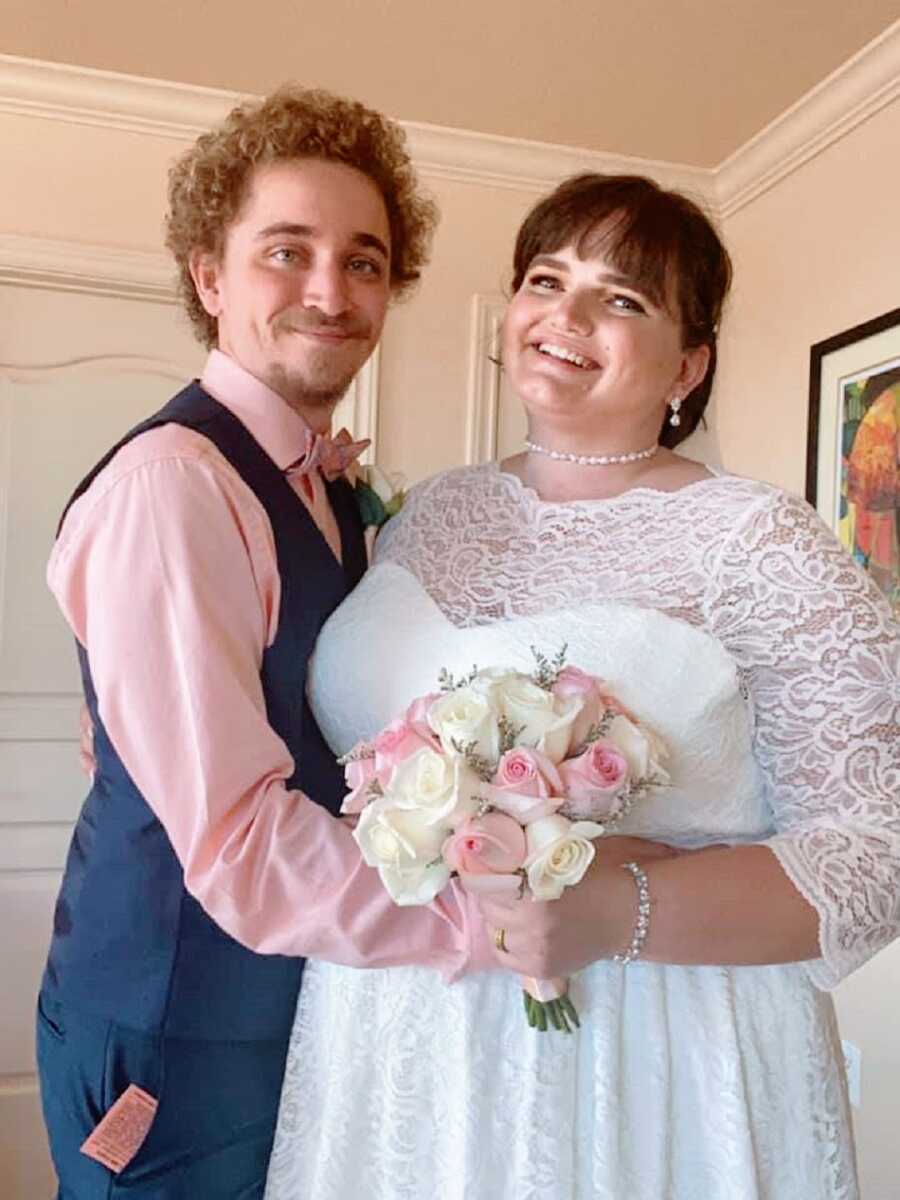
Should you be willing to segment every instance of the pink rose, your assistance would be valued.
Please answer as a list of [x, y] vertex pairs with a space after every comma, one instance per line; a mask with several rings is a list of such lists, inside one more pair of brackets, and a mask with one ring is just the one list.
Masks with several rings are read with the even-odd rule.
[[562, 791], [561, 781], [556, 765], [545, 755], [535, 750], [527, 748], [514, 748], [504, 754], [500, 760], [493, 782], [496, 788], [524, 796], [545, 798], [552, 795], [560, 795]]
[[446, 863], [461, 875], [508, 875], [519, 869], [526, 858], [527, 848], [525, 833], [517, 821], [500, 812], [489, 812], [482, 816], [469, 818], [443, 843], [442, 854]]
[[349, 793], [344, 799], [341, 806], [341, 813], [357, 814], [361, 812], [368, 802], [368, 789], [375, 776], [375, 761], [374, 756], [352, 760], [346, 763], [344, 769], [346, 787], [350, 789]]
[[389, 782], [395, 768], [398, 764], [424, 748], [440, 751], [440, 746], [432, 736], [423, 737], [411, 723], [403, 717], [394, 721], [377, 735], [373, 743], [375, 753], [374, 768], [380, 782], [386, 786]]
[[608, 819], [614, 815], [618, 808], [618, 800], [628, 782], [628, 762], [614, 744], [599, 738], [576, 758], [563, 762], [559, 768], [567, 798], [565, 808], [567, 814], [597, 821]]
[[441, 693], [431, 693], [414, 700], [405, 713], [405, 720], [422, 738], [429, 740], [435, 750], [440, 750], [440, 742], [433, 730], [428, 720], [428, 714], [433, 704], [438, 700], [442, 698]]
[[502, 756], [489, 793], [491, 804], [512, 817], [522, 825], [555, 812], [563, 802], [564, 794], [563, 784], [556, 766], [549, 757], [538, 751], [527, 748], [514, 748]]
[[582, 708], [575, 720], [572, 732], [571, 747], [576, 748], [584, 742], [592, 726], [598, 723], [607, 705], [607, 698], [602, 689], [604, 682], [576, 667], [568, 666], [561, 670], [552, 689], [552, 694], [560, 700], [581, 699]]

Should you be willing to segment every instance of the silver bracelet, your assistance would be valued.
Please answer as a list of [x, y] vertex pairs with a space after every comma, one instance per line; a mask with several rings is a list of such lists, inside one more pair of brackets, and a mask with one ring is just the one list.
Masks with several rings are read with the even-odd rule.
[[621, 864], [622, 868], [632, 874], [637, 890], [637, 917], [630, 943], [624, 951], [614, 954], [612, 960], [621, 965], [628, 965], [637, 959], [642, 951], [648, 934], [651, 904], [648, 878], [646, 873], [636, 862], [632, 861]]

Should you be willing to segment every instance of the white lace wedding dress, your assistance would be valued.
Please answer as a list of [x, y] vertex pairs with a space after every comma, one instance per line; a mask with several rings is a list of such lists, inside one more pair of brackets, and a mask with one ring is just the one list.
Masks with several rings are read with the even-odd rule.
[[897, 632], [877, 594], [806, 505], [764, 484], [719, 475], [669, 495], [641, 488], [611, 501], [550, 504], [492, 465], [448, 472], [418, 487], [379, 541], [376, 564], [323, 630], [313, 666], [312, 699], [324, 732], [338, 753], [388, 723], [414, 696], [433, 690], [441, 666], [460, 674], [475, 664], [532, 667], [531, 645], [551, 655], [567, 643], [568, 661], [606, 678], [625, 702], [657, 728], [671, 746], [674, 787], [636, 806], [622, 831], [678, 843], [765, 841], [821, 917], [821, 958], [813, 963], [744, 968], [593, 964], [572, 982], [583, 1025], [577, 1035], [537, 1034], [525, 1022], [517, 979], [496, 971], [473, 975], [450, 987], [427, 969], [358, 970], [310, 961], [303, 979], [266, 1200], [850, 1200], [858, 1195], [839, 1042], [828, 989], [897, 933], [900, 853]]

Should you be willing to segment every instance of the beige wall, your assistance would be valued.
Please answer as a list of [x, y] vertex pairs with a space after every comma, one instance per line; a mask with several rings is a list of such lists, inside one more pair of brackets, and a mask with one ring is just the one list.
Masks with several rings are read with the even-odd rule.
[[162, 137], [1, 113], [0, 118], [0, 144], [3, 148], [3, 185], [0, 189], [0, 233], [14, 233], [88, 244], [161, 251], [167, 165], [180, 148], [177, 142]]
[[895, 101], [724, 222], [724, 233], [735, 262], [735, 286], [725, 325], [720, 379], [717, 385], [717, 431], [723, 459], [736, 472], [762, 478], [804, 492], [809, 358], [810, 345], [900, 305], [900, 101]]
[[429, 185], [440, 203], [442, 217], [434, 255], [416, 295], [391, 313], [384, 341], [381, 371], [381, 405], [379, 417], [380, 458], [388, 468], [398, 470], [412, 481], [464, 461], [472, 299], [475, 294], [502, 295], [510, 278], [509, 260], [514, 230], [535, 194], [437, 180]]

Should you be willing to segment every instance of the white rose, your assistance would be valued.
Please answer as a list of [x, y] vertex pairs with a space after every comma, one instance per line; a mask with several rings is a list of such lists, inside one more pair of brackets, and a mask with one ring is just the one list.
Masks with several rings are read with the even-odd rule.
[[374, 464], [369, 464], [365, 470], [365, 481], [372, 489], [383, 503], [387, 503], [398, 489], [379, 467]]
[[376, 868], [387, 867], [397, 870], [406, 870], [425, 866], [440, 856], [441, 848], [448, 833], [447, 827], [433, 824], [421, 810], [399, 808], [387, 797], [382, 797], [367, 805], [361, 814], [353, 835], [367, 864]]
[[389, 786], [385, 791], [385, 798], [399, 809], [419, 811], [428, 825], [439, 824], [445, 830], [449, 827], [453, 828], [475, 812], [479, 803], [477, 797], [478, 781], [459, 756], [451, 759], [428, 748], [423, 748], [404, 760], [395, 767]]
[[453, 743], [462, 746], [474, 743], [475, 752], [494, 764], [499, 758], [499, 733], [497, 725], [497, 713], [488, 693], [480, 688], [465, 686], [452, 691], [435, 702], [429, 710], [428, 720], [446, 752], [451, 755], [458, 755]]
[[479, 670], [472, 681], [471, 685], [474, 689], [483, 691], [486, 695], [491, 693], [496, 686], [512, 679], [519, 678], [521, 673], [504, 668], [496, 667], [490, 667]]
[[526, 677], [518, 675], [497, 682], [494, 686], [494, 696], [503, 714], [512, 725], [522, 729], [518, 740], [529, 746], [535, 746], [548, 727], [556, 721], [553, 695], [539, 687]]
[[558, 698], [538, 686], [526, 677], [516, 674], [494, 683], [493, 696], [503, 716], [517, 729], [521, 729], [515, 744], [537, 748], [555, 763], [562, 762], [569, 750], [575, 721], [583, 706], [583, 700], [579, 697]]
[[649, 729], [639, 727], [623, 715], [616, 715], [612, 721], [604, 737], [615, 744], [628, 762], [632, 779], [638, 781], [650, 777], [664, 783], [669, 781], [668, 774], [661, 764], [661, 760], [667, 757], [667, 750], [663, 742]]
[[384, 505], [390, 509], [391, 503], [403, 495], [405, 480], [403, 476], [398, 474], [387, 474], [375, 464], [370, 464], [362, 469], [364, 482], [373, 490]]
[[379, 868], [379, 874], [384, 886], [395, 903], [399, 906], [409, 906], [424, 905], [431, 903], [447, 884], [451, 875], [450, 868], [442, 860], [414, 868], [402, 869], [383, 866]]
[[575, 885], [580, 881], [596, 854], [591, 839], [604, 834], [604, 827], [591, 821], [571, 822], [562, 816], [555, 814], [537, 820], [526, 827], [528, 855], [524, 864], [532, 896], [540, 900], [554, 900], [559, 898], [565, 887]]
[[568, 697], [563, 699], [555, 698], [556, 720], [546, 728], [538, 743], [536, 748], [557, 764], [563, 761], [573, 747], [573, 734], [578, 716], [584, 706], [584, 700], [580, 697]]

